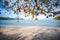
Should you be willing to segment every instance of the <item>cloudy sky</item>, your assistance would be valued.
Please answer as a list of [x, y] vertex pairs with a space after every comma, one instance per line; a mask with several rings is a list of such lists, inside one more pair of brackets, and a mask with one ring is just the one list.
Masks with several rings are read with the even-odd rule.
[[[17, 17], [16, 14], [14, 14], [14, 12], [10, 8], [9, 11], [5, 10], [5, 8], [1, 8], [3, 6], [2, 0], [0, 0], [0, 12], [1, 14], [0, 14], [0, 17], [12, 17], [12, 18], [16, 18]], [[24, 17], [25, 14], [24, 14], [24, 12], [21, 12], [19, 13], [19, 17]], [[58, 8], [54, 7], [54, 11], [57, 11], [60, 10], [60, 7], [57, 7]], [[15, 2], [15, 0], [12, 1], [11, 2]], [[11, 4], [11, 5], [13, 5]], [[7, 0], [8, 1], [8, 0]], [[10, 1], [9, 1], [10, 2]]]

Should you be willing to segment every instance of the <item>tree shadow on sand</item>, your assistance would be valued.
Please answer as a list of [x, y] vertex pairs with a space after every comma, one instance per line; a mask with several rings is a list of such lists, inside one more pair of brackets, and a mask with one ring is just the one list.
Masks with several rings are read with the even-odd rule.
[[39, 33], [34, 36], [32, 40], [60, 40], [60, 32], [56, 31], [52, 31], [54, 32], [45, 32]]
[[0, 26], [1, 29], [3, 27], [1, 26]]
[[18, 36], [22, 34], [16, 34], [8, 35], [8, 36], [4, 34], [1, 32], [0, 33], [0, 40], [24, 40], [26, 38], [22, 36]]

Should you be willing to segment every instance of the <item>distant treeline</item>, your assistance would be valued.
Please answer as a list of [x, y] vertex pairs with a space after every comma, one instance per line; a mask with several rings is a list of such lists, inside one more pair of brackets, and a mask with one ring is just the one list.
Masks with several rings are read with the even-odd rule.
[[4, 17], [0, 17], [0, 20], [23, 20], [23, 18], [16, 18]]
[[60, 16], [58, 16], [53, 19], [57, 20], [60, 20]]

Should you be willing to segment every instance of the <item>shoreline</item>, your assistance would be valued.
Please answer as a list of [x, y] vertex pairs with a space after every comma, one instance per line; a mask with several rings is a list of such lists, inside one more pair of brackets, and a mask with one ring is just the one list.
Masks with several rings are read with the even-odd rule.
[[27, 26], [22, 25], [24, 26], [20, 25], [0, 25], [0, 27], [36, 27], [47, 28], [60, 28], [60, 27], [48, 26], [33, 26], [35, 25], [31, 26], [29, 26], [25, 25]]

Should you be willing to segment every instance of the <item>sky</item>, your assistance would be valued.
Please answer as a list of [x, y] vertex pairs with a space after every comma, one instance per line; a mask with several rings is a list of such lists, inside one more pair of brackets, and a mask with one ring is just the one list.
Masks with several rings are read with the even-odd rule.
[[[9, 11], [5, 10], [5, 8], [1, 8], [3, 5], [2, 1], [0, 0], [0, 10], [1, 12], [0, 17], [7, 17], [16, 18], [18, 16], [15, 14], [14, 13], [10, 8]], [[24, 18], [25, 15], [23, 11], [19, 13], [19, 17], [22, 18]], [[60, 9], [60, 7], [56, 7], [58, 8], [54, 7], [55, 10], [53, 11], [59, 11]], [[46, 17], [41, 15], [38, 17], [42, 17], [44, 18]], [[30, 16], [27, 18], [31, 18], [31, 13]], [[11, 1], [14, 2], [15, 2], [15, 0]], [[8, 1], [10, 0], [6, 0]], [[12, 5], [11, 3], [10, 5]]]

